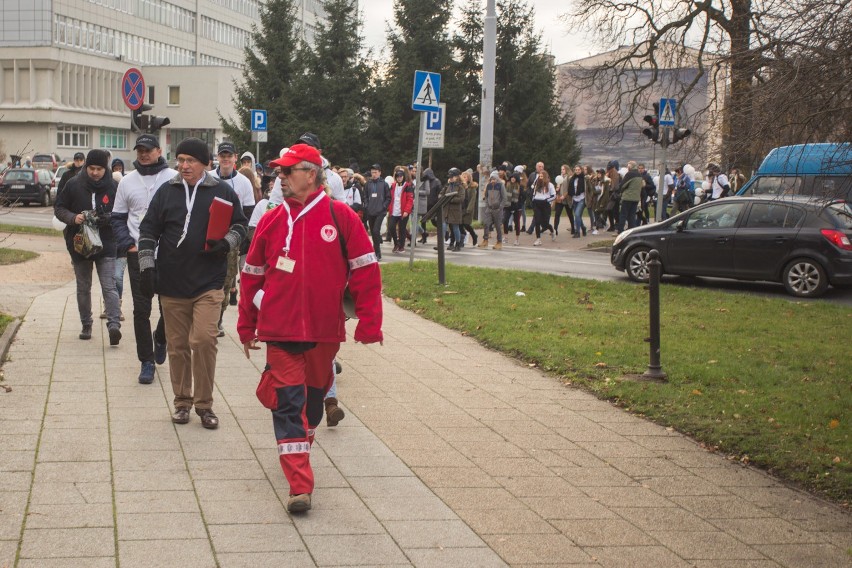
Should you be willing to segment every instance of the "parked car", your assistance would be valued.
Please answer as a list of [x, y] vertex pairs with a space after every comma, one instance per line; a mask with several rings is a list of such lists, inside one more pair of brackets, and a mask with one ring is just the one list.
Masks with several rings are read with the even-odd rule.
[[58, 190], [58, 185], [61, 179], [63, 174], [69, 169], [66, 165], [63, 165], [58, 168], [54, 174], [54, 178], [51, 184], [51, 201], [55, 202]]
[[48, 206], [52, 203], [50, 187], [54, 178], [52, 172], [45, 169], [14, 168], [7, 171], [0, 186], [0, 200], [5, 204], [20, 202], [26, 206], [33, 202]]
[[800, 297], [818, 297], [830, 286], [852, 286], [852, 206], [845, 201], [803, 196], [763, 196], [759, 197], [731, 197], [710, 202], [685, 211], [661, 223], [637, 227], [619, 234], [614, 243], [611, 254], [612, 265], [635, 281], [647, 281], [649, 277], [648, 259], [651, 248], [659, 250], [663, 274], [720, 277], [744, 280], [781, 282], [789, 294]]
[[769, 152], [752, 178], [738, 191], [738, 195], [750, 196], [755, 195], [771, 195], [794, 194], [821, 196], [852, 201], [852, 143], [826, 143], [806, 144], [778, 147]]
[[52, 172], [55, 172], [57, 168], [62, 162], [58, 155], [54, 153], [38, 153], [33, 155], [32, 162], [33, 168], [37, 170], [40, 169], [46, 169]]

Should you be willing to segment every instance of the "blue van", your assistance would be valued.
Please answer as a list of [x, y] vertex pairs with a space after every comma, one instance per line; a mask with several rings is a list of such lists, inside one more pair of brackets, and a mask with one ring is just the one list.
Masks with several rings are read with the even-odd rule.
[[778, 147], [769, 152], [752, 178], [738, 191], [737, 195], [753, 196], [758, 195], [786, 195], [795, 194], [824, 196], [852, 201], [852, 143], [813, 143]]

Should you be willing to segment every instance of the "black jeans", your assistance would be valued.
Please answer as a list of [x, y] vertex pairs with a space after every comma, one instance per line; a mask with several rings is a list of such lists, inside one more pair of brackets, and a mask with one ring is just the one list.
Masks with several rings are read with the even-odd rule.
[[391, 215], [388, 220], [387, 233], [392, 237], [395, 248], [403, 248], [406, 243], [406, 233], [407, 235], [406, 225], [408, 221], [408, 217], [396, 216]]
[[[553, 225], [554, 229], [558, 231], [559, 226], [563, 210], [567, 210], [567, 216], [570, 222], [572, 235], [575, 231], [575, 224], [572, 206], [565, 203], [556, 203], [554, 209], [554, 218]], [[571, 200], [570, 196], [565, 199]]]
[[534, 228], [537, 239], [540, 239], [541, 233], [547, 230], [553, 232], [554, 230], [550, 222], [551, 206], [549, 202], [545, 200], [532, 200], [533, 211], [534, 215]]
[[367, 218], [374, 247], [375, 253], [379, 259], [381, 257], [381, 243], [382, 245], [381, 228], [385, 215], [386, 214], [381, 214], [377, 215], [368, 215]]
[[[127, 264], [133, 302], [133, 320], [137, 351], [137, 356], [140, 362], [150, 361], [155, 362], [150, 318], [152, 309], [152, 301], [144, 296], [141, 292], [141, 277], [137, 252], [128, 252], [127, 257]], [[155, 332], [158, 343], [166, 343], [164, 319], [161, 314]], [[162, 306], [160, 310], [162, 315]]]

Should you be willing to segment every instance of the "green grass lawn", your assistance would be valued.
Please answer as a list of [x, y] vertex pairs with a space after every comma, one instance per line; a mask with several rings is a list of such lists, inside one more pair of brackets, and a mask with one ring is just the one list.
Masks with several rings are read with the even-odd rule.
[[4, 314], [0, 313], [0, 336], [4, 333], [8, 324], [14, 320], [14, 317]]
[[38, 253], [30, 251], [6, 248], [0, 248], [0, 266], [21, 263], [33, 259], [39, 256]]
[[438, 286], [436, 263], [417, 262], [412, 272], [404, 263], [383, 265], [384, 292], [402, 307], [475, 338], [484, 345], [536, 366], [567, 384], [578, 386], [658, 423], [672, 427], [737, 460], [759, 466], [841, 503], [852, 499], [850, 435], [852, 388], [852, 362], [848, 350], [848, 333], [852, 326], [852, 309], [818, 301], [801, 302], [662, 284], [661, 293], [662, 365], [669, 378], [666, 384], [623, 381], [623, 375], [645, 372], [648, 362], [648, 295], [645, 287], [623, 282], [599, 282], [543, 274], [448, 265], [446, 287]]
[[42, 235], [61, 236], [63, 233], [52, 228], [26, 226], [20, 225], [0, 223], [0, 234], [7, 233], [12, 233], [35, 234]]

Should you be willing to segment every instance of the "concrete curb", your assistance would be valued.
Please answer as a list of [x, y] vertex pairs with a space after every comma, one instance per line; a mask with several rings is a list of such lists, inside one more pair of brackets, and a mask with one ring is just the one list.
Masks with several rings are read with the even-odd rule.
[[11, 322], [9, 323], [0, 339], [0, 366], [4, 363], [12, 342], [22, 322], [20, 318], [16, 318]]

